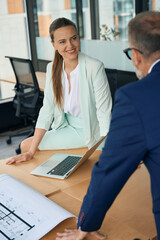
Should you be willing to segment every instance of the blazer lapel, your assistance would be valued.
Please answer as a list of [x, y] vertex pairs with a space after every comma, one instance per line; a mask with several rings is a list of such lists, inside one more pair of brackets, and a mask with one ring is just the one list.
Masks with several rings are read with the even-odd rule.
[[80, 102], [81, 110], [83, 118], [82, 121], [83, 121], [83, 125], [86, 139], [86, 144], [88, 144], [91, 138], [91, 134], [90, 113], [91, 109], [89, 109], [89, 93], [90, 95], [89, 89], [87, 77], [86, 60], [85, 55], [80, 52], [78, 57], [79, 69], [79, 80], [80, 98]]

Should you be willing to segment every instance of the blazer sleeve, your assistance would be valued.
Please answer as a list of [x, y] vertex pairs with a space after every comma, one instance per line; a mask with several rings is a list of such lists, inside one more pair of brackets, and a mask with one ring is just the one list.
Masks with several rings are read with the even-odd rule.
[[105, 136], [108, 132], [110, 124], [111, 114], [112, 105], [112, 101], [109, 84], [108, 85], [108, 80], [106, 75], [103, 63], [99, 62], [96, 65], [95, 69], [93, 69], [92, 74], [92, 79], [95, 97], [96, 105], [97, 118], [99, 123], [100, 131], [100, 136]]
[[115, 105], [113, 110], [111, 123], [109, 132], [106, 140], [105, 145], [99, 160], [94, 166], [92, 173], [91, 181], [86, 195], [84, 198], [81, 208], [78, 220], [78, 226], [84, 231], [95, 231], [99, 229], [107, 211], [110, 207], [118, 194], [132, 173], [136, 170], [138, 165], [145, 155], [146, 151], [147, 151], [146, 142], [143, 125], [134, 105], [130, 100], [122, 89], [117, 91], [115, 101]]
[[48, 130], [53, 120], [54, 114], [54, 110], [53, 93], [52, 82], [51, 75], [52, 67], [52, 63], [49, 63], [47, 66], [46, 79], [46, 83], [44, 92], [44, 96], [43, 105], [40, 110], [36, 125], [36, 128], [40, 128], [43, 129]]

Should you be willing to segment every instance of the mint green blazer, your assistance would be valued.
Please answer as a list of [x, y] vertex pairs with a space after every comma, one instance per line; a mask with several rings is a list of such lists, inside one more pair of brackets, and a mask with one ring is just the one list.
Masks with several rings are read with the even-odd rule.
[[[90, 57], [83, 53], [79, 52], [78, 60], [79, 68], [79, 79], [80, 97], [81, 113], [83, 124], [85, 134], [86, 144], [89, 148], [93, 146], [102, 136], [106, 136], [109, 129], [111, 115], [112, 101], [108, 82], [103, 63], [96, 59]], [[37, 118], [36, 128], [39, 128], [48, 130], [50, 127], [53, 120], [52, 128], [57, 129], [57, 130], [64, 127], [68, 125], [65, 119], [64, 112], [59, 109], [57, 105], [54, 104], [54, 100], [52, 84], [52, 62], [47, 65], [46, 80], [46, 84], [44, 94], [44, 98], [43, 105], [40, 111], [38, 119]], [[62, 73], [62, 86], [64, 81]]]

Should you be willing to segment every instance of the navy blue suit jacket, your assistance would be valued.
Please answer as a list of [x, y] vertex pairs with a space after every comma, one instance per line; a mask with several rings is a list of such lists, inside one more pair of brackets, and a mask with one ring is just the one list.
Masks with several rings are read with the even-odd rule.
[[82, 231], [94, 231], [99, 229], [107, 211], [122, 188], [130, 176], [137, 168], [142, 159], [150, 174], [151, 180], [151, 188], [153, 203], [153, 210], [155, 217], [158, 235], [160, 240], [160, 61], [153, 68], [151, 72], [144, 78], [134, 83], [129, 84], [119, 89], [116, 94], [114, 107], [109, 132], [102, 153], [98, 162], [94, 166], [92, 173], [91, 182], [81, 208], [78, 221], [78, 227], [81, 226]]

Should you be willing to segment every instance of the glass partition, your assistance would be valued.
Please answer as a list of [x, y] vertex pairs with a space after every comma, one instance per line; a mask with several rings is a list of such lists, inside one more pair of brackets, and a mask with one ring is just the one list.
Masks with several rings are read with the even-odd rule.
[[127, 40], [127, 33], [128, 35], [127, 26], [129, 21], [135, 14], [135, 0], [112, 0], [108, 1], [104, 0], [99, 0], [99, 4], [100, 28], [100, 39], [107, 40], [119, 39], [123, 40]]
[[[50, 23], [55, 19], [59, 17], [65, 17], [71, 19], [79, 28], [80, 37], [81, 45], [81, 51], [86, 53], [91, 56], [95, 57], [104, 62], [105, 66], [109, 68], [114, 68], [122, 70], [128, 70], [132, 71], [134, 70], [131, 63], [123, 54], [123, 49], [128, 47], [128, 43], [127, 39], [128, 31], [127, 25], [130, 20], [135, 14], [135, 0], [112, 0], [108, 1], [104, 0], [98, 0], [98, 7], [94, 10], [98, 12], [99, 19], [98, 24], [99, 22], [99, 39], [95, 40], [91, 39], [91, 28], [90, 13], [91, 9], [90, 2], [92, 3], [92, 1], [86, 0], [78, 0], [78, 9], [77, 11], [76, 0], [34, 0], [34, 9], [35, 19], [34, 23], [36, 32], [36, 42], [37, 56], [39, 60], [45, 60], [52, 61], [54, 56], [54, 49], [50, 41], [49, 33], [48, 31]], [[76, 21], [79, 20], [79, 23]]]
[[[34, 12], [36, 12], [35, 16], [35, 20], [34, 25], [35, 23], [36, 37], [36, 41], [37, 55], [38, 59], [48, 60], [52, 60], [54, 55], [54, 51], [53, 47], [50, 42], [49, 31], [49, 27], [52, 21], [60, 17], [65, 17], [71, 20], [77, 25], [76, 0], [34, 0], [35, 4], [34, 5]], [[82, 5], [82, 16], [80, 20], [79, 21], [83, 21], [83, 25], [81, 22], [78, 24], [81, 26], [80, 31], [80, 35], [84, 38], [91, 39], [90, 15], [89, 2], [89, 0], [83, 0], [81, 1]]]
[[149, 10], [158, 11], [160, 11], [160, 1], [158, 0], [149, 0]]
[[104, 0], [99, 0], [99, 19], [100, 39], [94, 40], [81, 40], [81, 50], [87, 54], [93, 57], [97, 58], [103, 62], [106, 68], [109, 68], [123, 70], [134, 71], [133, 67], [132, 62], [127, 59], [122, 50], [128, 47], [128, 23], [135, 15], [135, 0], [112, 0], [108, 1]]
[[24, 0], [0, 0], [0, 23], [1, 21], [0, 28], [0, 79], [5, 79], [9, 77], [14, 75], [12, 69], [11, 65], [8, 59], [5, 58], [6, 55], [11, 56], [23, 58], [30, 58], [30, 48], [28, 42], [28, 33], [26, 16], [25, 7], [23, 1]]

